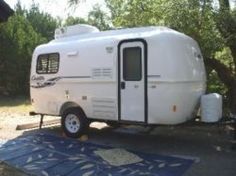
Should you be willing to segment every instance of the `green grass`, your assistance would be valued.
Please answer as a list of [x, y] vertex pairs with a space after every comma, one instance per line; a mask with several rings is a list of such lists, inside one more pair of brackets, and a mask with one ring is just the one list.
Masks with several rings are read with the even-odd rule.
[[32, 106], [31, 106], [29, 98], [23, 97], [0, 97], [0, 112], [6, 111], [15, 112], [30, 112], [28, 111], [32, 110]]

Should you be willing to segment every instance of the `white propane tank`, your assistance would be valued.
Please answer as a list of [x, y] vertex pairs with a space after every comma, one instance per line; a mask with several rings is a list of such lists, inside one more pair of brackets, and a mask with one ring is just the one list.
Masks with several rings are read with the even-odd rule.
[[214, 93], [210, 93], [212, 94], [202, 95], [201, 98], [201, 121], [205, 122], [209, 122], [210, 123], [219, 121], [222, 117], [222, 96], [220, 94]]

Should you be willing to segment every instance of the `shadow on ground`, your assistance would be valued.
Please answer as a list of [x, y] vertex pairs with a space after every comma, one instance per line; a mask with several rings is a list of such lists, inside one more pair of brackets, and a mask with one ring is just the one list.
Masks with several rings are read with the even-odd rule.
[[[121, 148], [165, 155], [185, 156], [197, 159], [197, 162], [183, 175], [188, 176], [205, 176], [203, 175], [211, 176], [215, 175], [228, 176], [236, 175], [236, 151], [231, 151], [230, 135], [226, 133], [224, 128], [212, 125], [204, 126], [189, 126], [163, 127], [164, 126], [157, 127], [151, 131], [149, 129], [142, 127], [136, 127], [132, 126], [128, 128], [124, 127], [115, 129], [105, 125], [103, 128], [95, 128], [96, 124], [90, 128], [88, 136], [88, 141], [92, 143], [106, 145], [116, 148]], [[42, 132], [47, 132], [61, 136], [63, 135], [60, 127], [52, 127], [39, 130], [37, 129], [24, 132], [24, 135], [32, 134]]]

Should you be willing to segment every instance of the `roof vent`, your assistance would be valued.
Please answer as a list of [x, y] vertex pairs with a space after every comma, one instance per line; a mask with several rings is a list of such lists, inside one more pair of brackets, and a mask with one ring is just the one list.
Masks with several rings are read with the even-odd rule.
[[77, 25], [69, 26], [58, 28], [55, 30], [55, 36], [54, 34], [55, 39], [63, 38], [77, 35], [81, 35], [83, 34], [99, 32], [99, 29], [93, 26], [88, 25], [84, 24], [79, 24]]

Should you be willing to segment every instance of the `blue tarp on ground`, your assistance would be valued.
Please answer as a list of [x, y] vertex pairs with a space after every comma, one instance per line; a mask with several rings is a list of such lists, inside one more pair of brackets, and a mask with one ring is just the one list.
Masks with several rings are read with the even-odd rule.
[[58, 136], [42, 133], [38, 134], [23, 136], [7, 142], [0, 147], [0, 160], [4, 161], [10, 165], [18, 168], [28, 173], [40, 176], [59, 176], [63, 175], [74, 176], [82, 175], [84, 176], [97, 175], [102, 176], [135, 175], [164, 176], [180, 176], [193, 164], [193, 160], [169, 156], [132, 151], [130, 151], [144, 160], [138, 163], [116, 167], [111, 165], [93, 152], [99, 149], [111, 149], [112, 147], [85, 142], [81, 142], [77, 140], [69, 139]]

